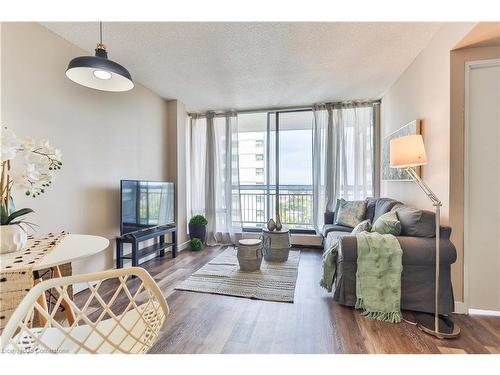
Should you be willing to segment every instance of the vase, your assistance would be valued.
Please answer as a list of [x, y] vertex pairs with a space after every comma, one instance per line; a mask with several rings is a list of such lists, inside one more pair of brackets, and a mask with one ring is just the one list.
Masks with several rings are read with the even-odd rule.
[[189, 230], [190, 239], [192, 239], [197, 238], [201, 240], [204, 245], [206, 242], [206, 225], [202, 224], [188, 224]]
[[0, 253], [2, 254], [9, 253], [21, 250], [26, 246], [27, 240], [27, 233], [21, 225], [17, 224], [10, 225], [1, 225], [0, 228], [1, 239], [0, 248]]
[[282, 228], [282, 224], [279, 213], [276, 218], [276, 229], [277, 231], [281, 231]]
[[267, 223], [267, 229], [270, 231], [274, 231], [276, 229], [276, 225], [273, 219], [271, 217]]

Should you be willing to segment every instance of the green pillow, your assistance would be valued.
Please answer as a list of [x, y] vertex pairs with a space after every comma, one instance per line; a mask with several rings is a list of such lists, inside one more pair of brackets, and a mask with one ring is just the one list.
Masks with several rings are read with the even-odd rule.
[[369, 232], [371, 231], [371, 223], [370, 219], [366, 219], [360, 223], [352, 230], [351, 234], [356, 234], [360, 233], [364, 231]]
[[396, 236], [401, 233], [401, 224], [395, 212], [387, 212], [379, 217], [375, 222], [372, 227], [372, 232], [377, 232], [381, 234], [391, 234]]

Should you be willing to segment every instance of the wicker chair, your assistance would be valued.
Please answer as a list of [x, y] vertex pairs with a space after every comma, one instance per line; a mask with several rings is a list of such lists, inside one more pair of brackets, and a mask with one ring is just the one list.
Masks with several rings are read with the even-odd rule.
[[[46, 280], [33, 287], [14, 312], [2, 332], [1, 343], [2, 352], [21, 353], [146, 353], [156, 341], [160, 330], [169, 313], [169, 308], [158, 286], [149, 274], [143, 268], [133, 267], [101, 272]], [[85, 297], [85, 302], [76, 304], [69, 298], [68, 287], [83, 283], [89, 290], [82, 293]], [[72, 308], [75, 319], [72, 324], [64, 324], [53, 319], [60, 306]], [[46, 298], [46, 291], [57, 299], [50, 313], [39, 303]], [[35, 311], [44, 323], [42, 327], [31, 327]], [[103, 283], [109, 287], [102, 288]], [[109, 285], [114, 286], [110, 291]]]

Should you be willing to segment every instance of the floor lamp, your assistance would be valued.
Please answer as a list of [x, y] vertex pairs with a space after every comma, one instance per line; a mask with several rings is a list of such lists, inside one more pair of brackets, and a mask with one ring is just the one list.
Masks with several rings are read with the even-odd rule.
[[460, 328], [451, 321], [448, 317], [439, 315], [439, 291], [440, 269], [440, 210], [442, 203], [415, 171], [414, 167], [425, 165], [427, 161], [422, 135], [408, 135], [390, 140], [390, 164], [391, 168], [404, 168], [414, 182], [418, 185], [431, 201], [435, 210], [435, 237], [436, 241], [435, 280], [435, 306], [434, 317], [430, 319], [428, 314], [416, 314], [417, 325], [420, 330], [439, 338], [454, 338], [458, 336], [460, 332]]

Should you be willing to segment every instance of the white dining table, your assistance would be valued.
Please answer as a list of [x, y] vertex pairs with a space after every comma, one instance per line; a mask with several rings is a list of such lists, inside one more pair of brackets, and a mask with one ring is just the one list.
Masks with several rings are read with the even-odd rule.
[[[61, 265], [79, 260], [92, 256], [106, 249], [109, 245], [109, 240], [103, 237], [93, 235], [79, 234], [68, 234], [39, 262], [33, 267], [34, 275], [34, 286], [43, 281], [38, 272], [40, 270], [50, 268], [52, 269], [52, 277], [62, 277], [59, 267]], [[75, 315], [70, 303], [64, 299], [60, 302], [64, 306], [66, 316], [70, 325], [75, 322]], [[48, 311], [46, 298], [40, 297], [38, 302], [44, 309]], [[45, 325], [46, 319], [40, 316], [41, 327]]]
[[109, 240], [103, 237], [93, 235], [79, 234], [68, 234], [62, 241], [53, 248], [49, 254], [44, 257], [41, 261], [37, 263], [33, 270], [34, 271], [55, 267], [63, 264], [83, 259], [94, 255], [106, 249], [109, 245]]

